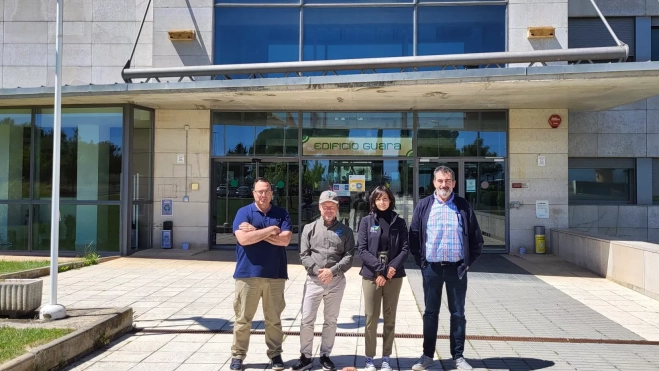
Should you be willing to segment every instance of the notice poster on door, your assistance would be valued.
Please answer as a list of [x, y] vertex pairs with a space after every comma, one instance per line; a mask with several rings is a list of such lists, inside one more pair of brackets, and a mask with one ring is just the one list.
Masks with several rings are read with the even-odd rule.
[[466, 192], [476, 192], [476, 180], [474, 179], [466, 179]]
[[345, 197], [349, 197], [350, 195], [350, 191], [349, 184], [333, 184], [333, 191], [336, 192], [338, 196]]
[[365, 175], [350, 175], [349, 178], [349, 188], [350, 192], [364, 192], [366, 187], [365, 186]]

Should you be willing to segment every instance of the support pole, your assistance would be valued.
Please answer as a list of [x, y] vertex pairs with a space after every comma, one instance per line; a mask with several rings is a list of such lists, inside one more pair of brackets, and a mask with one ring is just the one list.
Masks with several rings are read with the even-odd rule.
[[40, 311], [40, 319], [60, 319], [66, 317], [66, 310], [64, 306], [57, 304], [58, 253], [60, 211], [59, 213], [60, 183], [61, 122], [61, 88], [62, 60], [63, 0], [57, 0], [56, 31], [56, 54], [55, 77], [54, 121], [53, 130], [53, 158], [52, 181], [51, 224], [51, 231], [50, 240], [51, 244], [50, 267], [50, 303], [42, 307]]

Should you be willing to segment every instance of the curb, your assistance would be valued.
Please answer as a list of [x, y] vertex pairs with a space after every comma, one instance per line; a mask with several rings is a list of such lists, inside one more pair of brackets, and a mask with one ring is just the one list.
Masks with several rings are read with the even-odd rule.
[[[50, 275], [50, 266], [45, 266], [47, 267], [38, 268], [16, 272], [0, 275], [0, 279], [29, 279], [38, 278]], [[87, 266], [91, 266], [84, 264], [87, 262], [83, 261], [79, 261], [67, 263], [62, 263], [58, 265], [58, 269], [64, 267], [70, 269], [74, 269], [81, 268]], [[122, 256], [112, 256], [108, 257], [99, 258], [99, 264], [105, 262], [120, 258]]]
[[132, 308], [120, 308], [116, 313], [110, 314], [88, 326], [48, 343], [33, 349], [19, 357], [0, 365], [0, 371], [18, 371], [49, 370], [59, 368], [84, 355], [96, 349], [106, 345], [112, 340], [117, 338], [133, 329], [133, 313]]

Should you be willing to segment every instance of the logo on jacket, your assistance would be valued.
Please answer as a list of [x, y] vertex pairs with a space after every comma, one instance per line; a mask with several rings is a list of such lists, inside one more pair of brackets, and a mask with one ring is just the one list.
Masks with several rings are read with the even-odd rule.
[[371, 233], [377, 233], [379, 229], [379, 226], [375, 225], [371, 227], [370, 230]]
[[339, 229], [335, 231], [336, 235], [340, 237], [342, 234], [342, 229]]

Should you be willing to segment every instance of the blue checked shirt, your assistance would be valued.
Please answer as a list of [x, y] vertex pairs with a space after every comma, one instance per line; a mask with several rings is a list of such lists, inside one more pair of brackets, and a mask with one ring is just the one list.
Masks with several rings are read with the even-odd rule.
[[446, 202], [441, 201], [435, 193], [435, 199], [430, 212], [427, 224], [426, 259], [429, 262], [456, 262], [464, 259], [463, 244], [463, 228], [460, 214], [456, 206], [453, 201], [454, 195]]

